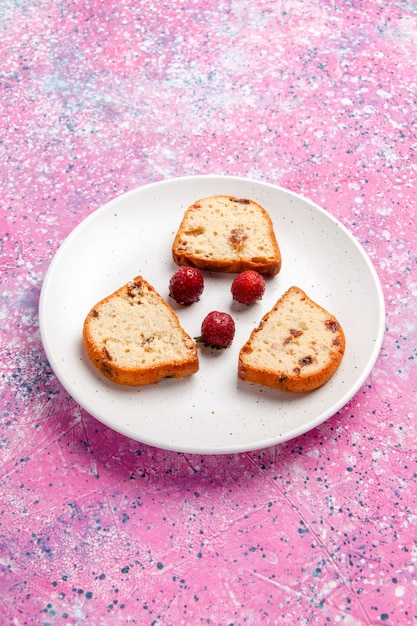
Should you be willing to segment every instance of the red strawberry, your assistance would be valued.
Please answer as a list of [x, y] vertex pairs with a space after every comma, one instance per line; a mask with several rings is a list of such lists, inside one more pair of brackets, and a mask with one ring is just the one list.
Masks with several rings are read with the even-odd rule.
[[211, 311], [205, 318], [202, 323], [201, 330], [201, 337], [195, 339], [201, 341], [206, 345], [211, 347], [220, 349], [228, 347], [231, 343], [234, 337], [235, 331], [235, 324], [233, 318], [228, 314], [223, 312]]
[[252, 270], [247, 270], [240, 273], [233, 281], [231, 288], [233, 299], [243, 304], [250, 305], [263, 297], [265, 290], [265, 280], [263, 276], [257, 272]]
[[182, 267], [177, 270], [171, 278], [169, 284], [169, 295], [180, 304], [191, 304], [197, 301], [202, 293], [204, 288], [204, 280], [202, 275], [197, 269], [190, 267]]

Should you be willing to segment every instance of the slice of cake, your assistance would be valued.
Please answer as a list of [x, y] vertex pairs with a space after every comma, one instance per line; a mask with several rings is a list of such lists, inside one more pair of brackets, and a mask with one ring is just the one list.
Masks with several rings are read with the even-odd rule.
[[281, 269], [281, 255], [270, 216], [265, 209], [252, 200], [222, 195], [218, 195], [198, 200], [186, 210], [172, 246], [173, 259], [177, 265], [195, 267], [203, 270], [238, 273], [244, 270], [251, 269], [268, 276], [276, 275]]
[[182, 328], [176, 314], [160, 295], [142, 277], [138, 276], [115, 292], [97, 303], [87, 315], [83, 328], [83, 341], [86, 352], [93, 363], [105, 377], [116, 383], [134, 386], [147, 385], [168, 377], [178, 378], [188, 376], [198, 371], [199, 367], [198, 355], [195, 342]]
[[253, 330], [249, 339], [240, 351], [238, 365], [238, 376], [243, 380], [269, 386], [283, 391], [296, 392], [304, 392], [313, 390], [325, 384], [333, 375], [339, 366], [345, 350], [345, 337], [341, 326], [336, 318], [312, 300], [299, 287], [291, 287], [262, 319], [258, 328]]

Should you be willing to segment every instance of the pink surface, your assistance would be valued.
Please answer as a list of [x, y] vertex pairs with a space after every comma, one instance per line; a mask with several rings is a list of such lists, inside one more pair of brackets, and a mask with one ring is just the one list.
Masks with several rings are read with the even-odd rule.
[[[5, 625], [234, 624], [416, 624], [416, 428], [415, 424], [416, 354], [416, 135], [417, 11], [412, 1], [229, 0], [209, 3], [197, 0], [56, 3], [49, 0], [7, 2], [1, 4], [0, 160], [1, 182], [1, 334], [0, 623]], [[369, 380], [345, 408], [315, 430], [276, 448], [227, 456], [197, 456], [157, 450], [114, 433], [79, 408], [58, 383], [46, 359], [40, 339], [37, 310], [43, 278], [59, 244], [85, 216], [126, 190], [169, 177], [207, 173], [232, 174], [262, 179], [310, 197], [343, 222], [365, 247], [380, 277], [387, 305], [387, 328], [381, 353]]]

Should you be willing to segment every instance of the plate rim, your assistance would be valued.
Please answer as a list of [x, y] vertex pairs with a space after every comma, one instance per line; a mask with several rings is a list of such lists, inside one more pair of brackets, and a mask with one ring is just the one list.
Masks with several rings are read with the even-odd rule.
[[[329, 419], [344, 407], [358, 392], [364, 384], [372, 371], [380, 353], [385, 333], [385, 318], [386, 312], [384, 294], [377, 271], [364, 247], [342, 222], [328, 211], [306, 196], [276, 184], [260, 179], [249, 177], [221, 174], [198, 174], [167, 178], [137, 186], [112, 198], [80, 220], [58, 246], [49, 264], [42, 283], [38, 309], [41, 341], [49, 363], [56, 377], [65, 390], [79, 405], [96, 419], [113, 430], [136, 441], [162, 449], [192, 454], [230, 454], [263, 449], [289, 441], [310, 431]], [[84, 228], [101, 213], [108, 211], [115, 204], [136, 194], [142, 190], [190, 182], [195, 183], [199, 180], [214, 182], [218, 180], [249, 184], [260, 185], [275, 192], [283, 192], [289, 196], [307, 203], [320, 213], [331, 219], [358, 250], [369, 271], [378, 297], [375, 307], [379, 324], [373, 347], [369, 354], [366, 364], [358, 378], [332, 406], [318, 415], [315, 419], [309, 421], [305, 428], [299, 428], [286, 434], [248, 444], [223, 446], [204, 446], [198, 449], [194, 446], [163, 445], [147, 437], [137, 437], [116, 428], [91, 410], [90, 403], [85, 401], [63, 375], [47, 339], [46, 314], [48, 287], [60, 258], [80, 230]]]

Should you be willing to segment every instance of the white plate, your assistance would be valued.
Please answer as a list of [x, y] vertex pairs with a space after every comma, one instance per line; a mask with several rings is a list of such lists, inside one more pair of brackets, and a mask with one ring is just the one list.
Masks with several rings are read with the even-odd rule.
[[[385, 307], [381, 287], [376, 273], [364, 250], [342, 224], [317, 205], [287, 190], [256, 180], [214, 175], [177, 178], [144, 186], [116, 198], [92, 214], [76, 227], [57, 252], [46, 275], [40, 299], [40, 326], [43, 345], [54, 372], [67, 391], [85, 410], [111, 428], [136, 440], [166, 449], [195, 453], [228, 453], [258, 449], [280, 443], [304, 433], [318, 425], [342, 408], [362, 386], [374, 366], [383, 340]], [[201, 320], [213, 309], [230, 312], [237, 323], [234, 343], [225, 351], [215, 351], [199, 348], [200, 368], [198, 373], [185, 379], [161, 381], [158, 385], [136, 388], [118, 386], [103, 378], [83, 353], [81, 334], [84, 318], [94, 304], [140, 273], [173, 305], [185, 330], [193, 337], [200, 335]], [[217, 194], [227, 194], [254, 199], [265, 207], [273, 221], [283, 260], [281, 272], [268, 282], [265, 297], [250, 308], [234, 303], [230, 293], [233, 274], [205, 274], [205, 290], [200, 301], [188, 307], [177, 306], [168, 296], [169, 279], [176, 268], [171, 256], [171, 245], [184, 210], [198, 198]], [[304, 394], [290, 394], [239, 381], [237, 377], [238, 351], [263, 316], [290, 285], [296, 285], [337, 317], [344, 328], [347, 345], [342, 364], [330, 382], [316, 391]]]

